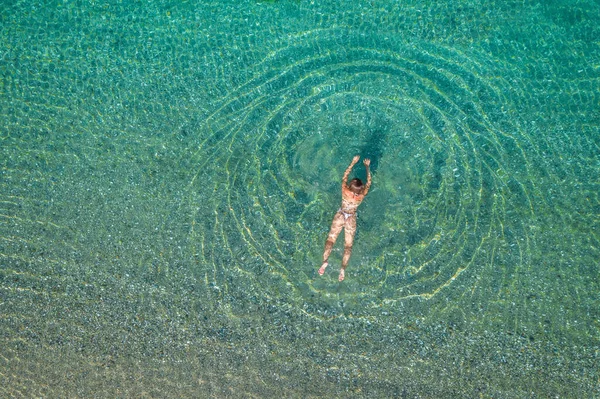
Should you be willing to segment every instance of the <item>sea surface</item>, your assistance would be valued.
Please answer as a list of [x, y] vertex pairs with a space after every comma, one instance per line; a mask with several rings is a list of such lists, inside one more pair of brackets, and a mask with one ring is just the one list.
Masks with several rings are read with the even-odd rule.
[[[0, 6], [0, 398], [600, 398], [600, 2], [596, 0], [312, 1], [308, 0], [136, 1], [13, 0]], [[345, 282], [337, 282], [344, 237], [337, 241], [324, 277], [318, 275], [325, 239], [341, 198], [341, 177], [354, 155], [370, 158], [374, 185], [359, 209], [357, 233]], [[366, 179], [361, 160], [350, 175]]]

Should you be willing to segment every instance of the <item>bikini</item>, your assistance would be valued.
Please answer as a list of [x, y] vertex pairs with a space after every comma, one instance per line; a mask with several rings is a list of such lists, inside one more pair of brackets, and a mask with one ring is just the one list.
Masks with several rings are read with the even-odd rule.
[[343, 214], [345, 220], [346, 220], [350, 217], [356, 214], [354, 213], [347, 213], [342, 210], [342, 208], [341, 208], [337, 211], [340, 212]]
[[[339, 208], [338, 212], [340, 212], [343, 214], [345, 222], [348, 218], [349, 218], [354, 215], [356, 215], [356, 209], [355, 207], [355, 211], [350, 213], [351, 212], [346, 212], [341, 208]], [[355, 199], [357, 196], [357, 194], [354, 194]], [[355, 206], [358, 207], [358, 205]]]

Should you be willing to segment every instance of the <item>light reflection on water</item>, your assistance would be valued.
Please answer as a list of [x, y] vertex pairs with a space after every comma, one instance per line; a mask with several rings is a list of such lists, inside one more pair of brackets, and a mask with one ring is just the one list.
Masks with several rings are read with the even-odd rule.
[[[2, 391], [5, 396], [216, 396], [251, 397], [290, 396], [441, 397], [478, 395], [500, 397], [598, 395], [598, 234], [595, 227], [598, 216], [597, 67], [598, 51], [584, 33], [597, 30], [597, 4], [546, 8], [503, 3], [494, 7], [371, 3], [369, 9], [356, 5], [280, 2], [205, 5], [201, 10], [188, 5], [120, 4], [80, 6], [66, 3], [52, 10], [17, 4], [3, 13], [4, 73], [1, 86], [2, 142], [0, 281]], [[330, 220], [340, 204], [339, 179], [353, 154], [373, 158], [374, 187], [361, 207], [353, 255], [343, 285], [336, 282], [342, 244], [336, 246], [324, 277], [316, 275]]]

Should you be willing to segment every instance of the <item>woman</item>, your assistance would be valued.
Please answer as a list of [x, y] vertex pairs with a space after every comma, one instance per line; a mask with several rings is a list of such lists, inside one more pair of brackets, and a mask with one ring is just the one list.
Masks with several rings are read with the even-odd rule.
[[356, 155], [346, 170], [342, 180], [342, 203], [340, 208], [334, 216], [329, 234], [325, 244], [325, 248], [323, 256], [323, 262], [318, 272], [322, 276], [328, 264], [328, 259], [334, 244], [341, 230], [345, 227], [345, 245], [341, 268], [339, 276], [339, 282], [343, 281], [345, 277], [345, 271], [351, 255], [353, 240], [356, 229], [356, 212], [358, 207], [368, 192], [371, 185], [371, 176], [369, 168], [370, 160], [366, 158], [363, 162], [366, 168], [367, 174], [367, 182], [365, 186], [360, 179], [356, 178], [352, 179], [348, 185], [347, 181], [348, 177], [353, 167], [358, 161], [360, 157]]

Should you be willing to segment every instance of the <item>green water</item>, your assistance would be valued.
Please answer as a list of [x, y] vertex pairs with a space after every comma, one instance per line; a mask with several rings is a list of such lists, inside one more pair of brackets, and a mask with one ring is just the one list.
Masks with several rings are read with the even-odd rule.
[[[232, 397], [583, 398], [600, 397], [600, 27], [599, 1], [296, 1], [116, 1], [17, 1], [0, 7], [0, 397], [57, 397]], [[331, 220], [340, 204], [340, 177], [355, 153], [373, 159], [373, 187], [359, 210], [357, 236], [344, 283], [337, 282], [343, 243], [336, 244], [324, 277], [316, 274]], [[360, 163], [353, 174], [365, 178]]]

